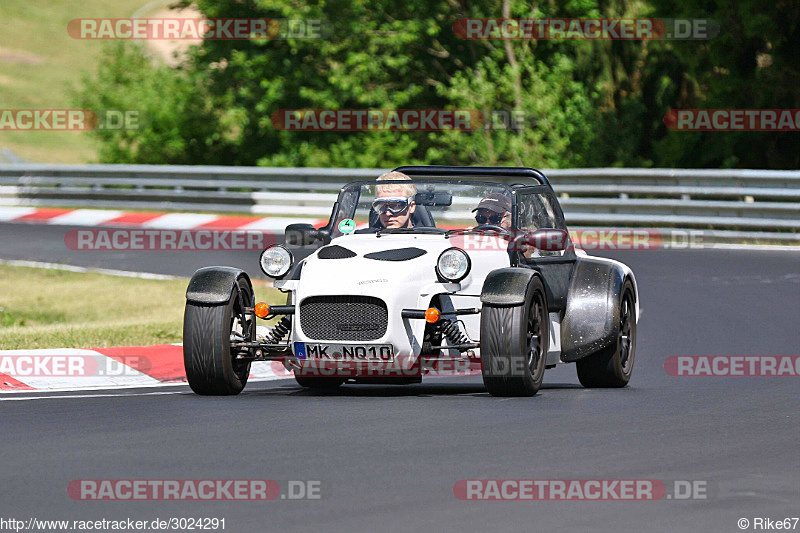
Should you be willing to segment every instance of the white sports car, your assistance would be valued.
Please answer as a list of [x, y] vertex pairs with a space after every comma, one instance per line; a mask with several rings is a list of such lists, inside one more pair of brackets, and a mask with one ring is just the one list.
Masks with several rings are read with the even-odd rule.
[[[261, 268], [288, 297], [285, 305], [256, 304], [249, 276], [238, 268], [216, 266], [199, 269], [189, 283], [184, 324], [184, 362], [189, 385], [198, 395], [238, 394], [246, 384], [252, 361], [279, 360], [292, 369], [300, 386], [318, 388], [336, 387], [344, 383], [417, 383], [426, 373], [465, 373], [477, 368], [489, 393], [498, 396], [531, 396], [539, 390], [545, 370], [557, 364], [575, 362], [580, 382], [586, 387], [623, 387], [629, 382], [634, 361], [639, 298], [633, 271], [621, 262], [589, 256], [571, 242], [557, 198], [543, 172], [529, 168], [408, 166], [396, 169], [384, 180], [351, 182], [342, 188], [327, 225], [318, 229], [304, 223], [286, 227], [286, 243], [273, 246], [261, 253]], [[257, 318], [282, 318], [273, 328], [256, 327]], [[295, 260], [293, 252], [314, 250], [302, 260]]]

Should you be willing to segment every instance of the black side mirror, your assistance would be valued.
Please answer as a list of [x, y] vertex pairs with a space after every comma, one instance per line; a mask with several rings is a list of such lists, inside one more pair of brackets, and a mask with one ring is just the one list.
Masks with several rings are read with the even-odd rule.
[[512, 244], [513, 249], [522, 251], [526, 248], [532, 247], [542, 251], [548, 251], [552, 252], [565, 250], [569, 243], [569, 235], [566, 230], [549, 228], [550, 229], [541, 229], [531, 232], [523, 232], [516, 236]]
[[300, 247], [313, 246], [317, 241], [321, 241], [324, 245], [330, 243], [331, 238], [329, 232], [323, 229], [315, 229], [312, 224], [300, 223], [288, 225], [285, 229], [285, 241], [288, 246]]

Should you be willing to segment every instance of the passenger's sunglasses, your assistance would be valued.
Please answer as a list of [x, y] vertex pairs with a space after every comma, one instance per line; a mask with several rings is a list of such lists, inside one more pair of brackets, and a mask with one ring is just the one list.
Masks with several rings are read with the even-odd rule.
[[408, 198], [401, 197], [393, 198], [381, 198], [373, 201], [372, 206], [375, 211], [382, 214], [390, 211], [393, 214], [398, 214], [403, 212], [409, 207], [410, 201]]
[[494, 225], [499, 225], [506, 214], [498, 214], [487, 217], [483, 215], [475, 215], [475, 219], [478, 224], [486, 224], [487, 222]]

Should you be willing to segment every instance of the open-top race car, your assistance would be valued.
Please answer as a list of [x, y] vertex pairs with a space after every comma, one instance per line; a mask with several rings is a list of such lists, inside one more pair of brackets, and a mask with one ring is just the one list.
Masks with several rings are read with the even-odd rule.
[[[212, 395], [237, 394], [245, 387], [253, 361], [281, 361], [303, 387], [326, 388], [348, 383], [417, 383], [426, 373], [443, 373], [444, 367], [457, 370], [478, 369], [489, 392], [496, 396], [531, 396], [539, 390], [546, 368], [575, 361], [580, 382], [587, 387], [623, 387], [629, 382], [634, 361], [639, 300], [636, 281], [630, 268], [620, 262], [589, 256], [572, 243], [556, 195], [543, 172], [529, 168], [405, 166], [374, 180], [351, 182], [341, 189], [326, 227], [292, 223], [285, 230], [285, 243], [268, 247], [260, 257], [261, 268], [288, 297], [285, 305], [256, 304], [250, 278], [240, 269], [218, 266], [198, 269], [187, 288], [183, 338], [185, 369], [189, 384], [196, 393]], [[278, 319], [274, 327], [256, 326], [257, 318]]]

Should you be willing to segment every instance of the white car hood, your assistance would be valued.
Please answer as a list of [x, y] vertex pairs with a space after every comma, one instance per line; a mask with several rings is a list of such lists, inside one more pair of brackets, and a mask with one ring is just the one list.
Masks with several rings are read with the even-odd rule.
[[[438, 282], [435, 266], [441, 252], [460, 243], [464, 239], [454, 240], [441, 235], [418, 234], [414, 235], [384, 234], [379, 237], [374, 234], [352, 234], [337, 238], [330, 244], [343, 247], [355, 253], [355, 257], [340, 259], [322, 259], [318, 257], [319, 250], [307, 258], [302, 272], [299, 296], [344, 294], [363, 295], [385, 294], [389, 286], [395, 291], [409, 290], [417, 294], [424, 285]], [[505, 249], [505, 241], [495, 238], [498, 249], [467, 251], [471, 258], [472, 266], [470, 274], [461, 282], [461, 292], [479, 295], [486, 274], [493, 269], [509, 265], [508, 255]], [[424, 255], [411, 259], [399, 261], [380, 260], [365, 258], [366, 254], [402, 248], [415, 248], [426, 251]]]

